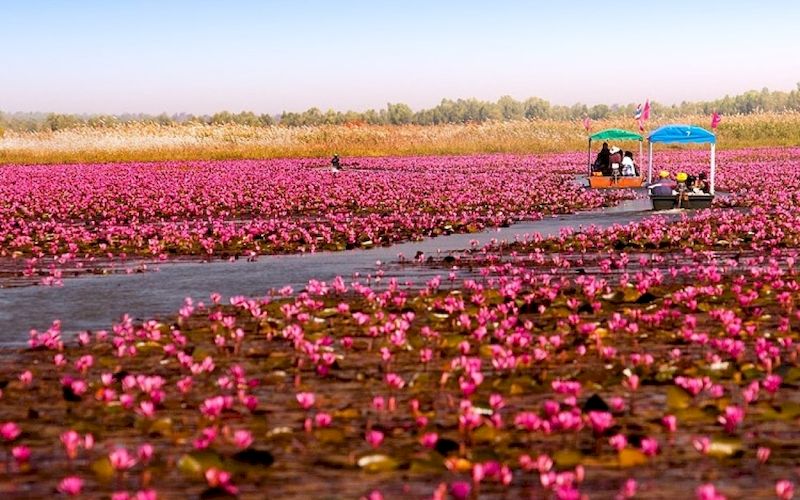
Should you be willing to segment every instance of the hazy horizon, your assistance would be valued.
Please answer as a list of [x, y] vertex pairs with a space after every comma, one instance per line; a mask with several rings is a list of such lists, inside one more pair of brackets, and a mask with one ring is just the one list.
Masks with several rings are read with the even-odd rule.
[[79, 3], [37, 0], [0, 7], [4, 25], [0, 37], [4, 50], [0, 83], [0, 110], [8, 112], [51, 112], [84, 114], [175, 113], [206, 114], [224, 110], [275, 114], [311, 108], [362, 111], [401, 102], [418, 109], [433, 107], [443, 99], [474, 98], [493, 101], [506, 94], [519, 100], [537, 96], [558, 105], [625, 104], [649, 99], [666, 104], [715, 99], [763, 88], [785, 91], [794, 89], [800, 79], [800, 61], [794, 53], [800, 45], [800, 4], [786, 0], [707, 2], [676, 1], [644, 8], [631, 0], [534, 5], [506, 0], [489, 5], [475, 1], [411, 2], [321, 1], [294, 2], [241, 0], [226, 2], [176, 0], [168, 3], [124, 0], [110, 4], [94, 0]]

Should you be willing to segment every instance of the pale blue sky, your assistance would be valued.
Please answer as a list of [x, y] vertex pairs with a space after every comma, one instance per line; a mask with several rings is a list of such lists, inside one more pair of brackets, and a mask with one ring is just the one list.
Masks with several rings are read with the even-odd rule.
[[304, 110], [311, 106], [341, 110], [385, 107], [387, 102], [406, 102], [416, 109], [435, 105], [443, 98], [473, 97], [494, 100], [506, 93], [518, 98], [538, 96], [557, 104], [639, 102], [647, 98], [667, 103], [716, 98], [753, 89], [791, 90], [800, 80], [800, 2], [795, 0], [686, 0], [530, 1], [341, 0], [337, 1], [173, 0], [0, 0], [0, 111], [199, 113], [248, 110], [271, 114]]

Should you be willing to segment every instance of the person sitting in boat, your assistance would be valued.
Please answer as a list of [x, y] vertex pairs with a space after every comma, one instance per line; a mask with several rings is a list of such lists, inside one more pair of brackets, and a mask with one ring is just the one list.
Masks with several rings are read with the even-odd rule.
[[663, 170], [659, 172], [659, 182], [658, 182], [649, 186], [648, 187], [652, 196], [671, 196], [677, 193], [673, 189], [673, 183], [669, 179], [670, 175], [668, 171]]
[[710, 192], [709, 184], [707, 180], [707, 175], [705, 172], [701, 172], [698, 176], [693, 186], [694, 191], [697, 192], [707, 194]]
[[616, 146], [612, 146], [610, 149], [609, 164], [610, 170], [610, 174], [615, 177], [619, 176], [621, 172], [621, 165], [623, 156], [620, 148]]
[[635, 176], [637, 175], [635, 163], [633, 159], [633, 153], [629, 151], [626, 151], [622, 160], [622, 176]]
[[601, 149], [598, 153], [593, 165], [593, 171], [602, 173], [604, 175], [610, 175], [609, 164], [610, 151], [607, 142], [604, 142]]

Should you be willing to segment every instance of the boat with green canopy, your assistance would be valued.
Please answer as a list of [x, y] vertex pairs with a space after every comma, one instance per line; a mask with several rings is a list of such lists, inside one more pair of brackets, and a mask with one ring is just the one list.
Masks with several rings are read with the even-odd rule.
[[591, 188], [635, 188], [643, 186], [643, 177], [640, 170], [637, 166], [634, 175], [622, 175], [621, 165], [616, 163], [604, 165], [592, 163], [592, 143], [600, 141], [607, 142], [611, 141], [618, 142], [639, 142], [639, 151], [634, 164], [639, 164], [638, 160], [642, 158], [643, 136], [631, 131], [615, 128], [610, 128], [594, 133], [588, 137], [588, 158], [587, 165], [589, 184]]

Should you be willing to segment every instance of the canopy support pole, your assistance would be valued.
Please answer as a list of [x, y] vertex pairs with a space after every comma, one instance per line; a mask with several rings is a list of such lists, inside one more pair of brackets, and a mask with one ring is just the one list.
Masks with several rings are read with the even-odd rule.
[[713, 195], [715, 194], [715, 172], [716, 168], [715, 157], [715, 144], [713, 143], [711, 144], [710, 161], [710, 194]]
[[592, 176], [591, 155], [591, 148], [592, 140], [590, 137], [588, 144], [588, 151], [587, 162], [588, 176], [590, 177]]
[[639, 177], [641, 177], [641, 166], [643, 162], [643, 141], [639, 140], [639, 152], [638, 156], [636, 160], [637, 169], [639, 172]]
[[652, 184], [652, 177], [653, 149], [653, 145], [651, 141], [649, 144], [649, 149], [648, 170], [648, 184]]

